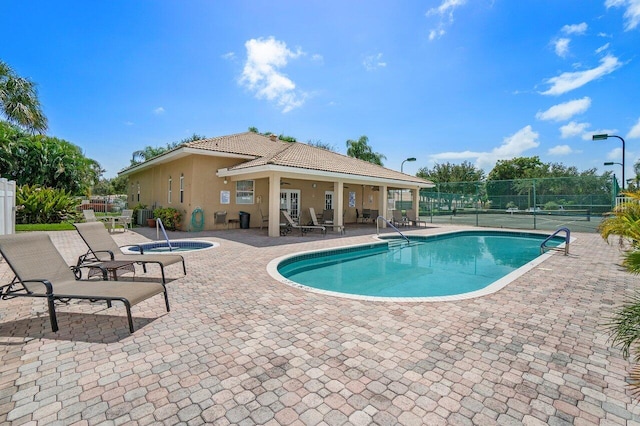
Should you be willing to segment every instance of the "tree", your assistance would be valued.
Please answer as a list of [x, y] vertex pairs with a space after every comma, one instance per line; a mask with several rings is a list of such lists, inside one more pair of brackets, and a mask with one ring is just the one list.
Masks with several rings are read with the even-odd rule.
[[157, 147], [147, 146], [141, 150], [135, 151], [132, 153], [132, 157], [130, 163], [131, 166], [147, 161], [153, 158], [187, 143], [204, 139], [206, 139], [206, 136], [195, 134], [187, 138], [178, 141], [167, 143], [165, 147], [161, 146]]
[[372, 148], [368, 144], [368, 137], [363, 135], [357, 141], [351, 140], [346, 140], [347, 151], [347, 155], [351, 157], [360, 159], [378, 165], [383, 166], [382, 159], [386, 159], [386, 156], [380, 153], [373, 152]]
[[[602, 237], [606, 240], [612, 235], [619, 235], [621, 246], [626, 247], [624, 255], [623, 265], [632, 274], [640, 274], [640, 192], [628, 192], [623, 194], [632, 200], [614, 208], [613, 215], [603, 221], [599, 228]], [[636, 397], [640, 394], [640, 298], [637, 294], [617, 312], [609, 322], [609, 329], [612, 335], [613, 344], [622, 348], [623, 356], [628, 359], [633, 354], [635, 364], [630, 375], [631, 379], [630, 384]]]
[[448, 162], [443, 164], [436, 163], [432, 169], [429, 169], [425, 167], [420, 168], [415, 176], [430, 180], [435, 183], [450, 182], [476, 182], [484, 179], [484, 171], [478, 168], [468, 161], [465, 161], [460, 164], [453, 164]]
[[320, 141], [321, 140], [312, 141], [310, 140], [306, 143], [311, 146], [329, 151], [335, 152], [337, 151], [334, 145]]
[[440, 200], [445, 200], [450, 211], [455, 200], [460, 200], [466, 196], [477, 200], [483, 198], [484, 192], [484, 184], [481, 182], [484, 178], [484, 171], [478, 168], [469, 162], [466, 161], [460, 164], [453, 164], [448, 162], [443, 164], [436, 163], [432, 170], [422, 166], [415, 176], [433, 181], [437, 186], [437, 192], [429, 191], [424, 191], [432, 197], [436, 197]]
[[38, 98], [35, 84], [29, 80], [19, 76], [4, 62], [0, 60], [0, 111], [6, 118], [10, 122], [16, 124], [33, 133], [37, 132], [42, 133], [47, 130], [47, 120], [41, 108], [40, 102]]
[[537, 155], [533, 157], [518, 157], [508, 160], [498, 160], [495, 166], [490, 172], [488, 176], [488, 180], [505, 180], [540, 177], [544, 172], [545, 166]]
[[[248, 127], [248, 131], [254, 133], [259, 134], [265, 136], [269, 136], [274, 135], [274, 133], [269, 131], [262, 133], [254, 126]], [[277, 136], [279, 140], [287, 142], [297, 142], [297, 140], [295, 137], [282, 134], [281, 134]]]
[[79, 147], [65, 140], [41, 135], [29, 135], [10, 123], [0, 121], [0, 172], [2, 176], [16, 181], [17, 185], [38, 185], [43, 187], [63, 189], [75, 195], [80, 195], [93, 186], [103, 172], [99, 164], [94, 160], [86, 158]]

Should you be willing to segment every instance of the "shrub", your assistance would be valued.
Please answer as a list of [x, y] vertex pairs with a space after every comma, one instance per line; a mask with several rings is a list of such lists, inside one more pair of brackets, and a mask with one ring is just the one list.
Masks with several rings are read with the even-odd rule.
[[559, 205], [555, 202], [554, 201], [550, 201], [544, 204], [544, 210], [557, 210], [559, 209]]
[[75, 221], [79, 219], [79, 215], [76, 209], [80, 202], [76, 197], [72, 196], [70, 192], [60, 189], [42, 187], [35, 185], [32, 186], [24, 185], [17, 188], [16, 193], [16, 223], [27, 224], [43, 224], [58, 223], [62, 221]]
[[153, 213], [155, 218], [161, 219], [165, 229], [175, 231], [180, 224], [182, 217], [182, 213], [178, 210], [174, 208], [159, 208], [155, 209]]

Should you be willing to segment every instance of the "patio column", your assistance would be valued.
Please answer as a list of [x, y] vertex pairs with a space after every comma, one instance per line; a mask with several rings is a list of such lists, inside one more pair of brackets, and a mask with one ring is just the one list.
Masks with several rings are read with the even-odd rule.
[[[387, 209], [388, 203], [387, 196], [388, 198], [388, 187], [385, 185], [379, 185], [380, 192], [380, 196], [378, 198], [378, 208], [379, 214], [385, 218], [389, 217]], [[388, 227], [387, 226], [385, 221], [381, 221], [380, 226], [384, 228]], [[372, 218], [375, 220], [377, 218]]]
[[415, 218], [419, 220], [419, 205], [420, 193], [420, 189], [421, 188], [417, 187], [412, 190], [413, 194], [413, 209], [415, 212]]
[[343, 225], [344, 198], [344, 185], [342, 181], [338, 182], [334, 182], [334, 198], [335, 202], [334, 211], [334, 223], [338, 225]]
[[268, 214], [269, 218], [268, 229], [268, 235], [271, 237], [276, 237], [280, 236], [280, 176], [274, 175], [269, 176], [269, 210]]

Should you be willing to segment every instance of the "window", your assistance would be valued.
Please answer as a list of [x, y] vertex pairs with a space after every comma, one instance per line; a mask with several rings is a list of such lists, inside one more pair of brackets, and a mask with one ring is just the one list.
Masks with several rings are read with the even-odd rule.
[[172, 179], [170, 175], [168, 182], [168, 203], [171, 204], [172, 200]]
[[236, 204], [254, 204], [254, 180], [245, 180], [243, 181], [236, 181]]
[[327, 210], [332, 210], [333, 208], [333, 191], [325, 191], [325, 205], [324, 209]]
[[181, 174], [180, 179], [180, 203], [183, 203], [184, 201], [184, 176], [185, 175]]
[[140, 202], [140, 185], [138, 182], [137, 187], [137, 201]]

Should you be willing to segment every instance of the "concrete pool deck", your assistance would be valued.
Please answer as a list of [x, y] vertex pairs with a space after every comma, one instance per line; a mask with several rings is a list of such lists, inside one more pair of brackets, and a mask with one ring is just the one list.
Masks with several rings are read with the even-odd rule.
[[[132, 308], [136, 332], [129, 335], [124, 307], [116, 302], [110, 310], [103, 304], [76, 301], [58, 307], [60, 332], [51, 332], [45, 302], [28, 298], [0, 300], [0, 423], [44, 425], [143, 424], [358, 424], [466, 424], [640, 424], [640, 408], [625, 385], [631, 366], [610, 343], [605, 325], [608, 315], [634, 294], [638, 279], [620, 268], [620, 252], [616, 244], [608, 245], [596, 234], [575, 234], [569, 257], [557, 253], [496, 293], [481, 298], [439, 303], [369, 302], [321, 295], [281, 284], [267, 274], [266, 266], [273, 258], [300, 251], [369, 242], [376, 230], [369, 227], [348, 227], [345, 237], [336, 233], [268, 238], [265, 230], [234, 230], [170, 235], [174, 238], [192, 237], [217, 242], [220, 246], [207, 251], [186, 253], [187, 276], [175, 264], [166, 268], [171, 312], [167, 313], [159, 295]], [[77, 233], [67, 231], [50, 234], [70, 265], [86, 250]], [[120, 245], [155, 239], [155, 229], [139, 228], [113, 236]], [[146, 275], [138, 268], [135, 279], [158, 279], [160, 271], [150, 267]], [[0, 283], [10, 282], [12, 275], [4, 262], [0, 262]], [[425, 234], [460, 228], [440, 226], [409, 232]]]

